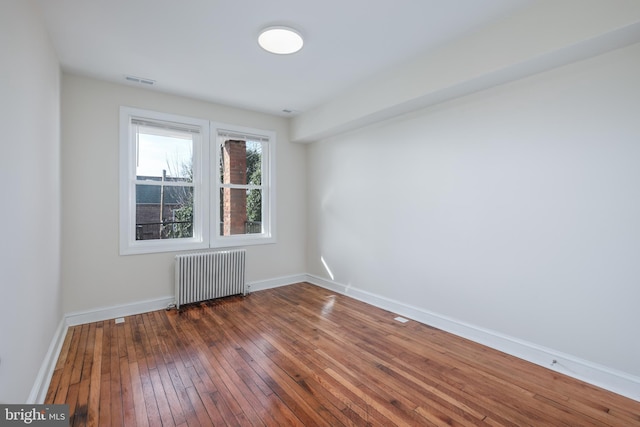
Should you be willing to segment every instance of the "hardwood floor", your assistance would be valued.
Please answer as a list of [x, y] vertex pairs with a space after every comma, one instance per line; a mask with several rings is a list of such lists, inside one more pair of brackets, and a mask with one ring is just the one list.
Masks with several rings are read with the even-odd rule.
[[115, 324], [113, 320], [82, 325], [69, 328], [45, 402], [70, 404], [72, 415], [71, 425], [156, 426], [291, 425], [352, 426], [377, 425], [584, 426], [640, 426], [640, 403], [570, 378], [416, 322], [398, 323], [394, 314], [309, 284], [303, 283], [186, 307], [182, 312], [158, 311], [124, 318], [126, 323]]

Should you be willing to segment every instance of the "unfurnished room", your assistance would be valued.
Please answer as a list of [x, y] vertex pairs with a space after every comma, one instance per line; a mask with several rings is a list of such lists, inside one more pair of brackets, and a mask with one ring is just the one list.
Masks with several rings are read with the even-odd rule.
[[1, 0], [0, 5], [0, 88], [3, 198], [0, 267], [0, 425], [117, 426], [445, 426], [640, 426], [640, 0], [399, 0], [395, 1], [119, 0]]

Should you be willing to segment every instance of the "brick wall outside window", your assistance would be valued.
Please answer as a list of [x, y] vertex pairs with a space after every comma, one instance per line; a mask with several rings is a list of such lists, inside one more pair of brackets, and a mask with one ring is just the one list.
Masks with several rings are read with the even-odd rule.
[[[247, 217], [246, 194], [245, 190], [224, 188], [223, 191], [223, 235], [244, 234]], [[247, 180], [246, 145], [245, 141], [227, 140], [223, 147], [223, 183], [240, 184], [247, 184]]]

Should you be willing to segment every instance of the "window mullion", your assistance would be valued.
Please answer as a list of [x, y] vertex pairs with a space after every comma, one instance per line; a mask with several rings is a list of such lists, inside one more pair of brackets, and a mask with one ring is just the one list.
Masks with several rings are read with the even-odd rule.
[[221, 183], [220, 186], [221, 188], [240, 189], [264, 189], [265, 187], [264, 185], [246, 184], [229, 184]]

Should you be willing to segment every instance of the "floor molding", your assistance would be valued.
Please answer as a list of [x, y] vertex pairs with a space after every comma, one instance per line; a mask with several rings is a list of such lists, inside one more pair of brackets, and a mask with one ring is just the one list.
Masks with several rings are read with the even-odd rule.
[[91, 310], [69, 313], [65, 315], [65, 321], [68, 326], [73, 326], [88, 323], [106, 320], [148, 312], [167, 308], [168, 304], [172, 304], [176, 301], [174, 295], [165, 297], [106, 307], [99, 308]]
[[68, 327], [63, 317], [60, 322], [55, 332], [50, 344], [31, 391], [26, 402], [28, 404], [40, 404], [44, 403], [51, 379], [60, 353], [62, 348]]
[[248, 288], [249, 292], [253, 292], [292, 284], [307, 281], [309, 276], [306, 274], [299, 274], [295, 275], [283, 276], [277, 278], [252, 282], [248, 283]]
[[519, 358], [561, 373], [635, 400], [640, 402], [640, 378], [635, 376], [600, 365], [519, 339], [463, 322], [382, 296], [313, 275], [308, 274], [307, 282], [351, 297], [375, 306], [471, 340]]
[[[65, 317], [66, 326], [71, 326], [123, 317], [168, 308], [166, 307], [175, 302], [175, 298], [173, 295], [164, 297], [117, 305], [90, 310], [67, 313]], [[306, 281], [309, 275], [305, 274], [298, 274], [296, 275], [284, 276], [276, 278], [251, 282], [247, 283], [249, 292], [257, 291], [296, 283]]]

